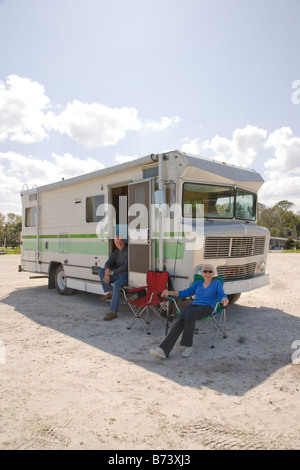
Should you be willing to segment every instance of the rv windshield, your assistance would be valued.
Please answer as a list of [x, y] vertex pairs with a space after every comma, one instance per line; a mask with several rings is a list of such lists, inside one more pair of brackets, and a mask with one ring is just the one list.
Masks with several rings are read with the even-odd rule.
[[243, 190], [237, 189], [231, 187], [193, 183], [184, 183], [183, 188], [183, 213], [184, 217], [202, 217], [202, 212], [199, 205], [203, 204], [204, 218], [233, 218], [234, 216], [239, 219], [250, 220], [255, 220], [256, 210], [256, 195]]

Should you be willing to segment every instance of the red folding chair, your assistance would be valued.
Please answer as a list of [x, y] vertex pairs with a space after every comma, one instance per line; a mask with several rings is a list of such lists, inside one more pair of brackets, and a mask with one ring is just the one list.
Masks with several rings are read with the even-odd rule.
[[[127, 329], [131, 329], [131, 328], [137, 320], [148, 335], [151, 333], [155, 319], [159, 318], [164, 325], [164, 319], [161, 315], [162, 310], [168, 307], [168, 300], [161, 297], [162, 291], [168, 288], [168, 272], [162, 272], [148, 271], [146, 281], [148, 285], [137, 288], [120, 288], [123, 292], [126, 301], [130, 307], [134, 315], [134, 317]], [[141, 297], [131, 299], [127, 297], [128, 293], [133, 294], [141, 293], [144, 289], [146, 294]]]

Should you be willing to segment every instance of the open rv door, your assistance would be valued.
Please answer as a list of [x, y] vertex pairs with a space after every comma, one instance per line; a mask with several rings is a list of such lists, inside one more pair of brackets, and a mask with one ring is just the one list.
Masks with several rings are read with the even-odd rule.
[[152, 180], [145, 180], [141, 182], [129, 184], [128, 199], [129, 204], [128, 209], [128, 244], [129, 258], [128, 263], [129, 285], [136, 286], [146, 285], [146, 273], [151, 267], [151, 252], [150, 229], [150, 214], [151, 194]]
[[34, 272], [40, 272], [41, 268], [39, 261], [39, 205], [38, 192], [35, 190], [23, 195], [22, 219], [21, 249], [21, 261], [23, 269]]

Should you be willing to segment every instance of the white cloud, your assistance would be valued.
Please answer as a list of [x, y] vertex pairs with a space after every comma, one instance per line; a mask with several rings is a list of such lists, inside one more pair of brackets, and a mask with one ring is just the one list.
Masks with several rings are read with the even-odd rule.
[[235, 129], [231, 139], [217, 135], [212, 139], [201, 142], [198, 138], [191, 139], [185, 138], [182, 147], [184, 152], [200, 155], [205, 151], [211, 151], [213, 159], [245, 167], [254, 166], [253, 163], [260, 151], [270, 151], [272, 154], [264, 164], [265, 170], [264, 178], [265, 182], [259, 192], [260, 201], [270, 207], [280, 200], [286, 199], [294, 203], [296, 207], [295, 210], [300, 211], [300, 137], [294, 136], [292, 129], [288, 127], [283, 127], [274, 131], [268, 135], [267, 131], [256, 126], [247, 125], [242, 129]]
[[166, 130], [170, 126], [177, 125], [180, 120], [177, 116], [172, 118], [164, 116], [158, 121], [149, 120], [144, 124], [138, 116], [138, 110], [134, 107], [110, 107], [100, 103], [85, 103], [75, 99], [71, 103], [67, 103], [64, 110], [58, 113], [61, 105], [54, 107], [45, 93], [44, 87], [40, 84], [29, 79], [15, 75], [9, 75], [6, 82], [0, 82], [0, 143], [8, 140], [26, 144], [38, 142], [48, 138], [51, 131], [56, 131], [67, 135], [76, 142], [89, 148], [104, 147], [116, 144], [126, 137], [127, 133], [132, 131], [149, 130], [153, 132]]
[[267, 207], [271, 207], [281, 200], [287, 200], [295, 204], [295, 208], [293, 208], [294, 211], [300, 213], [300, 175], [294, 176], [281, 175], [281, 177], [274, 179], [266, 179], [264, 184], [259, 191], [259, 201], [266, 205]]
[[21, 213], [21, 209], [20, 192], [25, 183], [29, 189], [35, 185], [39, 186], [69, 178], [101, 169], [104, 165], [93, 159], [89, 158], [82, 160], [67, 153], [63, 155], [52, 154], [52, 161], [37, 159], [31, 156], [13, 152], [0, 152], [0, 197], [1, 207], [0, 212], [11, 211]]
[[89, 104], [74, 100], [71, 104], [69, 103], [64, 111], [56, 116], [49, 117], [48, 121], [52, 128], [66, 134], [77, 142], [84, 145], [89, 148], [114, 145], [124, 138], [129, 131], [137, 131], [142, 128], [142, 124], [139, 118], [137, 109], [131, 107], [113, 108], [96, 103]]
[[274, 177], [280, 176], [283, 172], [287, 174], [298, 172], [300, 172], [300, 137], [295, 137], [292, 130], [288, 127], [282, 127], [269, 135], [266, 144], [266, 148], [274, 149], [274, 158], [271, 158], [265, 162], [265, 167], [269, 176]]
[[133, 156], [119, 155], [118, 153], [115, 157], [116, 162], [119, 164], [120, 164], [132, 161], [138, 158], [137, 156]]
[[220, 161], [225, 161], [231, 164], [247, 167], [249, 167], [253, 162], [258, 150], [264, 146], [264, 142], [267, 136], [267, 131], [256, 126], [247, 125], [242, 129], [235, 129], [232, 135], [232, 139], [221, 137], [217, 135], [210, 141], [208, 140], [204, 141], [202, 147], [204, 150], [208, 149], [212, 150], [214, 154], [213, 158]]
[[44, 87], [38, 83], [26, 78], [22, 78], [15, 75], [9, 75], [6, 82], [0, 82], [0, 141], [4, 141], [9, 140], [22, 143], [28, 143], [39, 142], [48, 137], [45, 127], [44, 116], [44, 112], [50, 104], [50, 100], [45, 94]]
[[270, 134], [266, 142], [266, 148], [270, 149], [274, 152], [274, 156], [270, 157], [264, 164], [265, 167], [266, 181], [260, 191], [260, 196], [264, 203], [270, 206], [279, 201], [286, 199], [295, 204], [297, 210], [300, 211], [300, 137], [294, 136], [293, 131], [288, 127], [283, 127], [276, 130]]
[[189, 154], [200, 155], [201, 151], [201, 144], [200, 139], [196, 138], [192, 139], [186, 138], [183, 139], [184, 143], [182, 145], [181, 150], [184, 152]]
[[98, 170], [103, 169], [104, 165], [96, 160], [91, 158], [87, 158], [83, 160], [73, 156], [68, 153], [62, 155], [58, 155], [54, 153], [51, 154], [55, 161], [54, 165], [55, 171], [59, 178], [57, 179], [65, 178], [65, 179], [81, 175], [82, 174], [89, 173]]
[[160, 121], [148, 120], [145, 125], [144, 127], [146, 130], [157, 131], [163, 131], [167, 129], [169, 127], [178, 125], [180, 121], [180, 119], [178, 116], [171, 118], [165, 116], [163, 117], [162, 117]]

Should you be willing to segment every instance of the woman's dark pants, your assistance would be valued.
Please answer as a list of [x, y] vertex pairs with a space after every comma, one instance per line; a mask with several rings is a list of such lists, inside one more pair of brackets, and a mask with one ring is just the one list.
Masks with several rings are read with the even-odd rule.
[[176, 342], [180, 334], [183, 332], [180, 344], [185, 347], [191, 347], [193, 343], [193, 339], [195, 328], [195, 324], [197, 320], [201, 320], [208, 316], [209, 314], [213, 312], [213, 307], [206, 305], [201, 305], [189, 304], [182, 312], [176, 322], [171, 329], [168, 335], [163, 341], [159, 347], [164, 351], [167, 357], [168, 357]]

